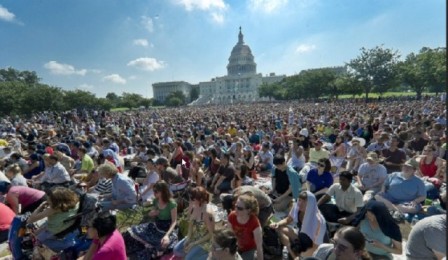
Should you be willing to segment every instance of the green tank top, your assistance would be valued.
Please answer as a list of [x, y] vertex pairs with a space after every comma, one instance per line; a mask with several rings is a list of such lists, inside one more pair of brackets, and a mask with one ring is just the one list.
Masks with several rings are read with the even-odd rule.
[[77, 214], [78, 213], [79, 205], [79, 201], [74, 208], [69, 210], [66, 212], [59, 212], [52, 215], [48, 217], [47, 226], [47, 230], [51, 232], [53, 234], [57, 234], [63, 231], [75, 223], [76, 219], [64, 223], [64, 220]]

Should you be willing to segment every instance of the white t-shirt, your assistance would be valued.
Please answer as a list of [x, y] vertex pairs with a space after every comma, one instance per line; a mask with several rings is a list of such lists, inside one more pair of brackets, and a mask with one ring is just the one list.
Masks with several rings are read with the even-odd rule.
[[[151, 184], [155, 184], [159, 179], [159, 175], [155, 172], [151, 172], [153, 173], [149, 173], [149, 175], [146, 179], [145, 181], [140, 188], [140, 193], [143, 193]], [[153, 189], [152, 189], [143, 194], [142, 195], [142, 200], [144, 201], [148, 201], [153, 199], [154, 198], [154, 194]]]

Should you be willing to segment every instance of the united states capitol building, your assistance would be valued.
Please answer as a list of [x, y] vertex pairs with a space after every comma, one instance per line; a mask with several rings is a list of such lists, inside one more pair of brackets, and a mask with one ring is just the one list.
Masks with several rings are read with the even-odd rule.
[[183, 92], [186, 97], [190, 97], [190, 92], [193, 87], [199, 86], [199, 98], [196, 100], [192, 100], [191, 105], [218, 104], [230, 104], [242, 102], [253, 102], [263, 100], [258, 94], [258, 87], [264, 83], [269, 84], [281, 81], [286, 75], [276, 75], [274, 73], [264, 76], [256, 70], [257, 65], [255, 62], [254, 57], [250, 48], [244, 41], [244, 36], [240, 28], [238, 36], [238, 41], [232, 50], [228, 60], [227, 71], [227, 76], [213, 78], [211, 81], [201, 82], [195, 85], [184, 81], [165, 82], [155, 83], [152, 86], [155, 99], [160, 102], [164, 102], [166, 98], [171, 92], [178, 91]]

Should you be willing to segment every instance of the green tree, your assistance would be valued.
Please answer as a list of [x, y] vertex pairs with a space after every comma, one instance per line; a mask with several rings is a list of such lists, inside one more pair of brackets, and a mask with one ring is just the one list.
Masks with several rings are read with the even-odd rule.
[[64, 95], [63, 91], [59, 88], [50, 86], [43, 84], [35, 84], [37, 85], [28, 86], [22, 95], [20, 111], [23, 114], [30, 114], [35, 112], [46, 111], [60, 111], [64, 109]]
[[74, 109], [93, 108], [97, 107], [97, 100], [94, 94], [88, 91], [81, 90], [77, 89], [79, 90], [68, 91], [64, 91], [63, 99], [65, 106], [65, 110]]
[[139, 107], [140, 105], [140, 104], [144, 98], [139, 94], [123, 92], [121, 99], [121, 106], [131, 109], [135, 107]]
[[117, 95], [117, 94], [113, 92], [108, 92], [110, 93], [107, 93], [105, 98], [109, 101], [110, 105], [112, 105], [112, 107], [118, 107], [118, 106], [121, 102], [121, 97]]
[[363, 93], [363, 89], [361, 84], [360, 83], [354, 76], [347, 73], [337, 77], [332, 84], [336, 86], [335, 87], [339, 93], [349, 94], [353, 96], [360, 95]]
[[270, 101], [274, 96], [274, 89], [273, 84], [269, 84], [265, 82], [263, 82], [258, 88], [258, 93], [260, 97], [268, 97]]
[[169, 93], [165, 100], [165, 104], [168, 106], [178, 106], [185, 105], [186, 103], [186, 97], [182, 91], [176, 91]]
[[388, 90], [396, 81], [397, 72], [396, 71], [396, 66], [400, 56], [397, 51], [379, 46], [372, 49], [361, 48], [361, 54], [356, 58], [351, 60], [347, 65], [349, 70], [362, 85], [365, 95], [366, 100], [367, 102], [369, 93], [374, 92], [382, 94]]

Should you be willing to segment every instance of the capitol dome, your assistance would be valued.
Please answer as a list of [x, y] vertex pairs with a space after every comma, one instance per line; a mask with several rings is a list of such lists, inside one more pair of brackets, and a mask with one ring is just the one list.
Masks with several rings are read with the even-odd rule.
[[237, 44], [233, 48], [231, 54], [229, 58], [229, 62], [227, 66], [228, 75], [232, 76], [247, 74], [256, 74], [256, 64], [254, 61], [254, 57], [249, 46], [244, 43], [244, 37], [241, 31], [241, 26], [240, 29]]

